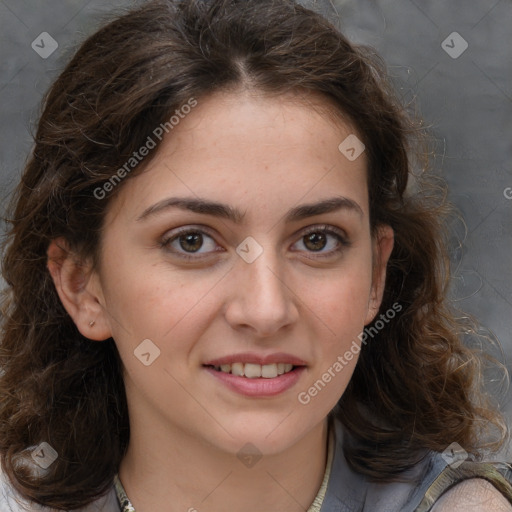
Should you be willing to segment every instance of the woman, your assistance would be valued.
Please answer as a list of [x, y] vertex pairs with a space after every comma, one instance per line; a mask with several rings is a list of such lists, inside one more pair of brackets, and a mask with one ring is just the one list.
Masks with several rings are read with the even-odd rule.
[[512, 510], [512, 494], [505, 466], [480, 463], [484, 448], [498, 449], [506, 439], [504, 422], [481, 393], [479, 359], [460, 341], [464, 329], [445, 302], [446, 257], [443, 251], [442, 215], [447, 208], [417, 175], [415, 191], [406, 189], [412, 173], [415, 128], [387, 88], [378, 62], [360, 48], [355, 48], [324, 19], [290, 1], [153, 1], [102, 28], [85, 42], [48, 93], [34, 148], [14, 201], [3, 271], [9, 288], [3, 311], [0, 443], [7, 506], [14, 507], [14, 497], [57, 510], [189, 510], [301, 511], [450, 510]]

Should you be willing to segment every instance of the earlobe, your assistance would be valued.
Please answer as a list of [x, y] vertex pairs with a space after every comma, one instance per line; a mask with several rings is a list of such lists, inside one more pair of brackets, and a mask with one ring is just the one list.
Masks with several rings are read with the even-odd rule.
[[365, 325], [369, 324], [375, 317], [380, 307], [384, 293], [386, 278], [386, 268], [394, 246], [394, 233], [391, 227], [387, 225], [383, 225], [378, 228], [377, 235], [373, 245], [373, 263], [372, 289], [371, 290], [367, 316], [365, 320]]
[[103, 300], [100, 287], [93, 275], [91, 265], [83, 261], [70, 249], [65, 239], [59, 238], [51, 242], [47, 251], [47, 267], [51, 276], [60, 299], [64, 307], [73, 320], [81, 334], [87, 338], [99, 341], [105, 340], [111, 337], [111, 332], [105, 310], [102, 304]]

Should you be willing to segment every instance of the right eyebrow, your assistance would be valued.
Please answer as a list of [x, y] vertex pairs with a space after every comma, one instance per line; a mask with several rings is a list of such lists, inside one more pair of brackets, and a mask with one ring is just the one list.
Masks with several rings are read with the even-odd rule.
[[177, 208], [190, 211], [197, 213], [210, 215], [227, 219], [239, 224], [243, 219], [246, 214], [227, 205], [213, 201], [209, 201], [204, 199], [183, 197], [184, 198], [171, 197], [162, 200], [146, 209], [136, 220], [141, 221], [172, 208]]

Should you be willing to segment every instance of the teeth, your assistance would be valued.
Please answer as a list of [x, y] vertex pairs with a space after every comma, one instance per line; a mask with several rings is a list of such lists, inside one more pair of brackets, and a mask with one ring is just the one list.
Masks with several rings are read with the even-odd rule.
[[262, 365], [251, 363], [242, 363], [238, 362], [231, 364], [222, 364], [224, 365], [214, 367], [217, 371], [221, 371], [225, 373], [230, 373], [237, 376], [244, 376], [247, 378], [274, 378], [285, 373], [289, 372], [293, 369], [293, 365], [288, 363], [282, 363]]
[[262, 366], [257, 364], [246, 363], [244, 367], [244, 373], [245, 377], [250, 378], [258, 378], [262, 376]]
[[277, 368], [277, 364], [271, 364], [267, 365], [261, 366], [261, 376], [265, 378], [274, 378], [278, 376]]
[[234, 375], [240, 376], [244, 376], [244, 364], [242, 363], [233, 363], [231, 366], [231, 373]]

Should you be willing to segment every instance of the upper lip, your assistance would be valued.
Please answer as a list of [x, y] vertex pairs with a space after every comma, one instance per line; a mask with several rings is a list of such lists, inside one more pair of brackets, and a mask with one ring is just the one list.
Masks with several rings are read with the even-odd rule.
[[264, 365], [282, 363], [287, 364], [291, 364], [295, 366], [306, 366], [306, 362], [299, 358], [290, 354], [284, 353], [282, 352], [263, 355], [250, 352], [243, 352], [245, 353], [234, 354], [210, 360], [203, 364], [206, 366], [220, 366], [225, 364], [242, 363], [246, 363]]

